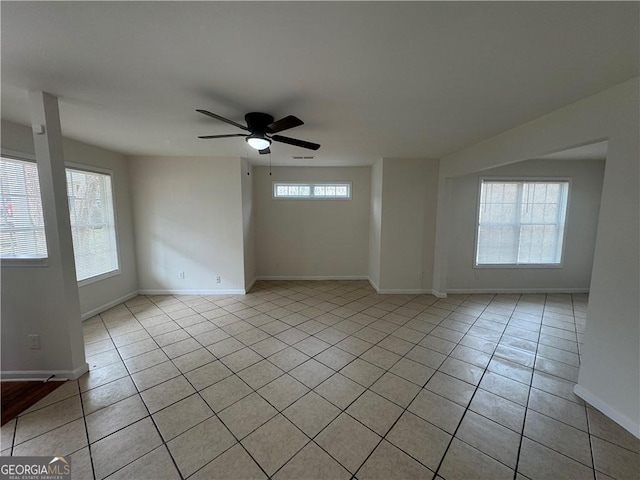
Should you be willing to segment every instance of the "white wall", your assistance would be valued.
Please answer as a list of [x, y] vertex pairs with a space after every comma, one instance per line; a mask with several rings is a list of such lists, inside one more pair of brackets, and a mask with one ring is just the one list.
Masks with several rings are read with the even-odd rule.
[[[257, 272], [259, 277], [351, 278], [355, 277], [366, 278], [368, 274], [369, 222], [371, 173], [369, 167], [331, 168], [303, 168], [285, 167], [273, 168], [271, 177], [267, 167], [254, 167], [254, 206], [256, 214], [256, 240]], [[316, 200], [272, 199], [272, 181], [352, 181], [352, 200]]]
[[[160, 293], [210, 293], [214, 292], [243, 293], [245, 288], [243, 255], [244, 251], [241, 179], [241, 158], [175, 157], [129, 157], [129, 167], [132, 195], [134, 226], [136, 234], [136, 255], [140, 291]], [[180, 272], [184, 272], [184, 280], [179, 277]], [[219, 275], [221, 283], [215, 281]]]
[[[79, 288], [79, 294], [81, 311], [83, 320], [137, 292], [137, 274], [135, 262], [135, 251], [127, 159], [120, 154], [68, 139], [63, 139], [64, 162], [97, 167], [111, 171], [115, 206], [115, 213], [117, 225], [120, 274]], [[30, 155], [34, 155], [33, 137], [31, 128], [2, 120], [2, 148]]]
[[[638, 299], [640, 288], [639, 210], [640, 141], [638, 77], [448, 156], [441, 160], [440, 183], [449, 178], [540, 156], [572, 147], [607, 139], [608, 147], [590, 290], [590, 295], [582, 361], [576, 393], [640, 438], [640, 309]], [[436, 256], [446, 248], [446, 203], [438, 202], [438, 240]], [[446, 268], [434, 271], [434, 283], [446, 283]]]
[[[422, 159], [391, 159], [385, 158], [383, 162], [382, 212], [379, 290], [383, 293], [404, 292], [419, 292], [432, 289], [430, 285], [432, 273], [433, 256], [432, 239], [436, 205], [434, 193], [437, 187], [438, 175], [438, 161]], [[425, 272], [429, 280], [424, 281]], [[425, 266], [430, 270], [423, 272]]]
[[383, 164], [384, 160], [380, 158], [371, 168], [371, 185], [369, 233], [369, 256], [368, 273], [370, 282], [373, 284], [374, 288], [379, 289], [380, 281], [380, 265], [381, 243], [382, 219], [382, 201], [383, 179]]
[[255, 281], [256, 273], [255, 248], [255, 215], [253, 203], [253, 168], [246, 159], [243, 159], [241, 165], [242, 212], [243, 216], [244, 273], [245, 283], [245, 290], [249, 290], [252, 285]]
[[[604, 160], [547, 160], [530, 160], [455, 178], [453, 184], [449, 247], [448, 252], [448, 284], [447, 291], [451, 293], [511, 291], [516, 292], [553, 292], [589, 291], [604, 171]], [[526, 177], [571, 177], [570, 197], [568, 207], [564, 254], [561, 268], [473, 268], [478, 201], [479, 180], [481, 176]]]

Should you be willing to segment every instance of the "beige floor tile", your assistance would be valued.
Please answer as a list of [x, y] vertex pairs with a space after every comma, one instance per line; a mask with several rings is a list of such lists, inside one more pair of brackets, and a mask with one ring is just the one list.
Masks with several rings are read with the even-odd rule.
[[263, 471], [259, 467], [240, 444], [237, 444], [219, 456], [214, 460], [195, 473], [189, 480], [261, 480], [267, 478]]
[[93, 443], [100, 439], [149, 415], [147, 410], [139, 395], [134, 395], [121, 401], [99, 410], [85, 417], [86, 425], [90, 443]]
[[116, 347], [120, 347], [143, 340], [150, 338], [150, 336], [140, 325], [139, 327], [140, 329], [126, 333], [122, 335], [116, 336], [111, 332], [113, 342]]
[[5, 450], [12, 446], [15, 432], [16, 422], [16, 418], [14, 418], [1, 427], [0, 428], [0, 450]]
[[341, 374], [347, 377], [365, 387], [369, 387], [384, 374], [384, 370], [374, 365], [364, 361], [358, 358], [349, 364], [340, 371]]
[[79, 382], [81, 391], [83, 392], [96, 387], [127, 376], [128, 372], [123, 362], [119, 361], [100, 368], [96, 368], [91, 370], [80, 377]]
[[202, 390], [211, 385], [233, 374], [221, 361], [215, 361], [190, 371], [185, 374], [185, 376], [194, 387], [198, 391]]
[[74, 380], [65, 381], [64, 383], [55, 390], [20, 414], [23, 415], [29, 413], [58, 402], [79, 394], [80, 393], [79, 388], [78, 381]]
[[308, 387], [313, 388], [321, 383], [329, 377], [334, 374], [333, 370], [320, 363], [313, 359], [311, 359], [289, 371], [289, 374]]
[[431, 350], [436, 351], [440, 353], [445, 355], [449, 355], [456, 345], [456, 343], [445, 340], [432, 335], [427, 335], [423, 340], [419, 342], [419, 346], [420, 345]]
[[467, 480], [471, 478], [479, 480], [512, 480], [514, 477], [514, 471], [488, 456], [461, 441], [454, 439], [440, 467], [439, 474], [448, 480]]
[[82, 417], [82, 408], [79, 394], [60, 402], [53, 404], [28, 414], [19, 416], [17, 421], [14, 441], [16, 445]]
[[439, 427], [449, 433], [454, 433], [465, 411], [463, 407], [449, 400], [426, 389], [422, 389], [419, 394], [407, 409], [411, 412], [417, 415], [423, 419]]
[[402, 408], [371, 391], [367, 391], [350, 405], [346, 412], [377, 433], [383, 437], [403, 412]]
[[308, 391], [308, 388], [287, 374], [286, 374], [273, 381], [258, 390], [258, 393], [277, 409], [281, 411], [285, 409]]
[[301, 449], [308, 442], [308, 438], [290, 422], [283, 416], [279, 414], [243, 440], [242, 444], [268, 475], [272, 475]]
[[347, 480], [351, 477], [350, 473], [330, 456], [314, 443], [310, 442], [283, 467], [276, 474], [273, 478], [277, 480], [323, 479], [342, 479]]
[[587, 432], [588, 430], [586, 412], [586, 408], [583, 406], [537, 389], [533, 388], [531, 390], [528, 408], [551, 417]]
[[137, 393], [136, 387], [130, 377], [126, 377], [85, 392], [81, 395], [83, 404], [84, 414], [86, 415], [101, 408], [105, 407], [121, 400]]
[[89, 343], [85, 345], [85, 356], [90, 357], [110, 350], [115, 349], [115, 346], [111, 340], [112, 339], [106, 339], [95, 342]]
[[529, 386], [501, 375], [487, 371], [483, 377], [479, 386], [480, 388], [514, 402], [522, 406], [526, 406], [527, 404], [529, 393]]
[[166, 446], [161, 446], [141, 457], [109, 476], [109, 480], [122, 480], [143, 479], [166, 480], [179, 480], [180, 476], [167, 450]]
[[146, 418], [123, 429], [91, 445], [91, 451], [96, 479], [102, 479], [161, 445], [162, 441], [152, 421]]
[[277, 414], [277, 410], [256, 393], [252, 393], [217, 414], [230, 431], [239, 439], [243, 438], [259, 427]]
[[380, 437], [346, 414], [343, 413], [318, 435], [315, 442], [337, 460], [352, 473], [356, 471], [374, 449], [380, 440]]
[[450, 357], [448, 357], [443, 363], [438, 370], [451, 376], [459, 379], [473, 385], [478, 385], [485, 371], [484, 369], [458, 359]]
[[213, 416], [213, 412], [203, 399], [199, 395], [194, 394], [154, 414], [153, 418], [165, 442], [172, 439], [210, 417]]
[[275, 354], [270, 356], [268, 360], [284, 371], [287, 372], [300, 365], [309, 359], [307, 355], [299, 351], [292, 347], [288, 347]]
[[340, 414], [340, 410], [330, 403], [312, 391], [308, 393], [294, 403], [282, 412], [289, 420], [311, 438], [315, 436], [336, 417]]
[[417, 345], [411, 349], [411, 350], [405, 357], [416, 362], [433, 369], [438, 369], [442, 363], [446, 358], [446, 356], [440, 353], [423, 347], [419, 345]]
[[434, 474], [423, 465], [385, 440], [384, 439], [357, 473], [358, 479], [365, 480], [369, 479], [384, 480], [395, 478], [408, 480], [413, 479], [417, 480], [431, 478]]
[[432, 470], [435, 471], [444, 455], [451, 438], [449, 434], [409, 412], [405, 412], [387, 435], [386, 440], [410, 455]]
[[577, 383], [578, 379], [578, 374], [579, 368], [575, 366], [538, 356], [536, 359], [535, 366], [536, 369], [565, 379], [572, 382]]
[[91, 356], [87, 356], [86, 359], [88, 365], [90, 369], [95, 369], [104, 367], [109, 365], [113, 363], [117, 363], [122, 361], [120, 356], [117, 350], [113, 349]]
[[589, 438], [587, 433], [529, 409], [526, 416], [524, 435], [529, 438], [554, 450], [582, 463], [591, 468], [592, 464], [591, 452]]
[[234, 375], [226, 378], [223, 380], [208, 387], [200, 392], [203, 398], [215, 412], [219, 412], [252, 392], [251, 388], [244, 383], [240, 378]]
[[150, 413], [154, 413], [196, 392], [193, 388], [183, 376], [179, 376], [142, 392], [141, 395]]
[[533, 480], [546, 480], [550, 478], [560, 478], [568, 480], [581, 480], [594, 478], [593, 470], [578, 462], [569, 458], [525, 437], [522, 441], [521, 452], [519, 457], [518, 472]]
[[315, 359], [320, 362], [336, 371], [341, 369], [356, 358], [354, 355], [338, 348], [334, 346], [332, 346], [316, 356]]
[[596, 470], [604, 473], [616, 479], [630, 479], [637, 478], [640, 471], [640, 455], [636, 453], [613, 444], [596, 437], [592, 437], [593, 455]]
[[314, 356], [320, 353], [325, 350], [331, 346], [330, 344], [319, 339], [315, 337], [311, 336], [295, 344], [294, 347], [309, 356]]
[[539, 371], [534, 371], [532, 386], [533, 387], [571, 401], [580, 405], [584, 405], [584, 401], [574, 394], [573, 390], [576, 383]]
[[249, 348], [246, 347], [222, 358], [221, 361], [231, 370], [236, 373], [262, 360], [262, 357]]
[[469, 409], [486, 417], [518, 433], [522, 432], [524, 424], [525, 407], [481, 389], [478, 389], [475, 394], [471, 403]]
[[587, 411], [589, 422], [589, 428], [591, 434], [609, 442], [640, 454], [640, 440], [612, 420], [608, 418], [596, 409], [589, 406]]
[[365, 391], [365, 388], [339, 373], [334, 375], [314, 389], [314, 391], [341, 409], [345, 409], [358, 397]]
[[166, 444], [181, 473], [186, 478], [207, 464], [236, 443], [232, 435], [216, 417], [212, 417], [205, 421], [188, 430]]
[[270, 337], [266, 339], [252, 345], [251, 348], [257, 353], [265, 358], [270, 356], [288, 347], [288, 345], [273, 337]]
[[401, 357], [397, 354], [385, 349], [375, 345], [359, 357], [364, 360], [385, 370], [390, 369]]
[[168, 361], [169, 359], [161, 349], [156, 349], [138, 356], [133, 357], [126, 360], [124, 362], [130, 374], [132, 374], [161, 363]]
[[465, 407], [468, 405], [475, 390], [474, 386], [458, 379], [437, 371], [431, 378], [425, 387], [427, 389], [459, 404]]
[[249, 386], [255, 390], [260, 388], [275, 379], [284, 374], [284, 372], [267, 360], [263, 360], [245, 369], [238, 373], [238, 376], [244, 380]]
[[71, 474], [71, 480], [94, 480], [92, 465], [89, 448], [85, 447], [70, 455], [71, 465], [72, 465]]
[[162, 347], [163, 350], [168, 357], [172, 359], [176, 358], [201, 348], [201, 345], [195, 340], [189, 336], [189, 337], [185, 339], [175, 343]]
[[467, 411], [456, 433], [456, 437], [511, 468], [515, 470], [520, 440], [520, 435], [482, 416], [470, 411]]
[[173, 362], [180, 372], [185, 373], [192, 370], [207, 364], [216, 360], [216, 359], [209, 351], [204, 348], [200, 348], [191, 352], [173, 359]]
[[78, 419], [34, 438], [14, 447], [13, 451], [13, 455], [18, 456], [45, 456], [68, 455], [88, 445], [84, 419]]
[[424, 386], [435, 372], [435, 370], [431, 368], [406, 358], [401, 358], [390, 370], [391, 372], [421, 387]]
[[489, 372], [493, 372], [519, 382], [528, 385], [531, 383], [532, 375], [532, 369], [508, 360], [496, 357], [494, 357], [487, 368]]
[[418, 386], [392, 373], [387, 372], [374, 383], [369, 389], [404, 408], [408, 406], [420, 390]]
[[136, 373], [131, 376], [138, 390], [139, 391], [143, 391], [155, 386], [166, 381], [179, 376], [180, 372], [171, 361], [167, 361]]
[[209, 347], [217, 343], [230, 338], [229, 334], [228, 334], [221, 329], [214, 326], [214, 329], [203, 332], [193, 335], [193, 338], [205, 347]]
[[255, 327], [254, 329], [246, 331], [240, 334], [235, 336], [235, 338], [243, 343], [248, 346], [253, 345], [263, 340], [270, 338], [269, 334]]
[[158, 344], [152, 339], [148, 339], [117, 348], [123, 360], [145, 353], [158, 348]]
[[208, 350], [218, 358], [222, 358], [227, 356], [235, 352], [246, 348], [246, 346], [234, 338], [230, 337], [220, 341], [218, 341], [208, 346]]

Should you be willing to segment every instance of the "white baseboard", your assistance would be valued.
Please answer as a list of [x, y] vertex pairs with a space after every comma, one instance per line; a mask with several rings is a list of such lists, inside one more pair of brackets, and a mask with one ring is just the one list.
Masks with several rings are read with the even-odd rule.
[[91, 310], [82, 314], [81, 316], [81, 320], [84, 321], [109, 309], [113, 307], [129, 300], [137, 296], [139, 291], [133, 291], [123, 296]]
[[447, 294], [546, 294], [556, 294], [589, 293], [589, 288], [580, 288], [487, 288], [483, 289], [447, 289]]
[[574, 387], [574, 393], [588, 403], [636, 437], [640, 439], [640, 423], [629, 418], [612, 407], [605, 401], [577, 383]]
[[358, 280], [368, 280], [368, 276], [257, 276], [255, 280], [276, 280], [299, 281], [335, 281]]
[[378, 285], [369, 277], [367, 279], [370, 284], [378, 294], [379, 292], [380, 294]]
[[52, 381], [73, 380], [78, 378], [89, 371], [89, 367], [86, 362], [73, 370], [35, 370], [13, 371], [4, 371], [0, 372], [0, 378], [4, 381], [43, 381], [49, 379]]
[[367, 279], [376, 292], [380, 294], [430, 294], [440, 298], [446, 298], [446, 294], [443, 294], [432, 289], [380, 289], [372, 279], [369, 278]]
[[254, 277], [252, 281], [245, 287], [245, 294], [249, 292], [256, 282], [258, 280], [257, 277]]
[[218, 289], [214, 290], [184, 289], [185, 290], [177, 289], [151, 289], [139, 290], [138, 293], [144, 295], [238, 295], [245, 294], [245, 288], [240, 289]]

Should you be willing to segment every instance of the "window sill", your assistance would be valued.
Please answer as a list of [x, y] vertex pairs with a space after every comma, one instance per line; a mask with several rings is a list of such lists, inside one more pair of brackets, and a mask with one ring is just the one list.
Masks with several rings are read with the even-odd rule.
[[2, 268], [9, 267], [48, 267], [48, 258], [2, 258], [0, 261], [0, 265]]
[[563, 264], [481, 264], [479, 265], [477, 264], [472, 267], [475, 269], [559, 269], [563, 268]]
[[121, 271], [119, 269], [113, 271], [102, 274], [82, 280], [78, 282], [78, 287], [82, 287], [88, 285], [105, 280], [109, 278], [121, 275]]

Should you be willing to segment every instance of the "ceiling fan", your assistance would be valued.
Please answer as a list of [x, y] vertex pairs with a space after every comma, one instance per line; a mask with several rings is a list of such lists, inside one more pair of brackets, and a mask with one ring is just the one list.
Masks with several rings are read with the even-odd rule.
[[278, 135], [276, 133], [305, 124], [302, 120], [292, 115], [287, 116], [275, 122], [274, 117], [268, 114], [259, 112], [250, 112], [245, 115], [246, 126], [205, 110], [197, 109], [196, 111], [203, 114], [221, 121], [225, 122], [250, 133], [247, 134], [242, 133], [200, 136], [197, 138], [206, 139], [237, 137], [245, 137], [245, 141], [253, 148], [259, 151], [260, 154], [266, 154], [270, 153], [270, 144], [274, 141], [313, 150], [321, 148], [319, 144], [314, 143]]

